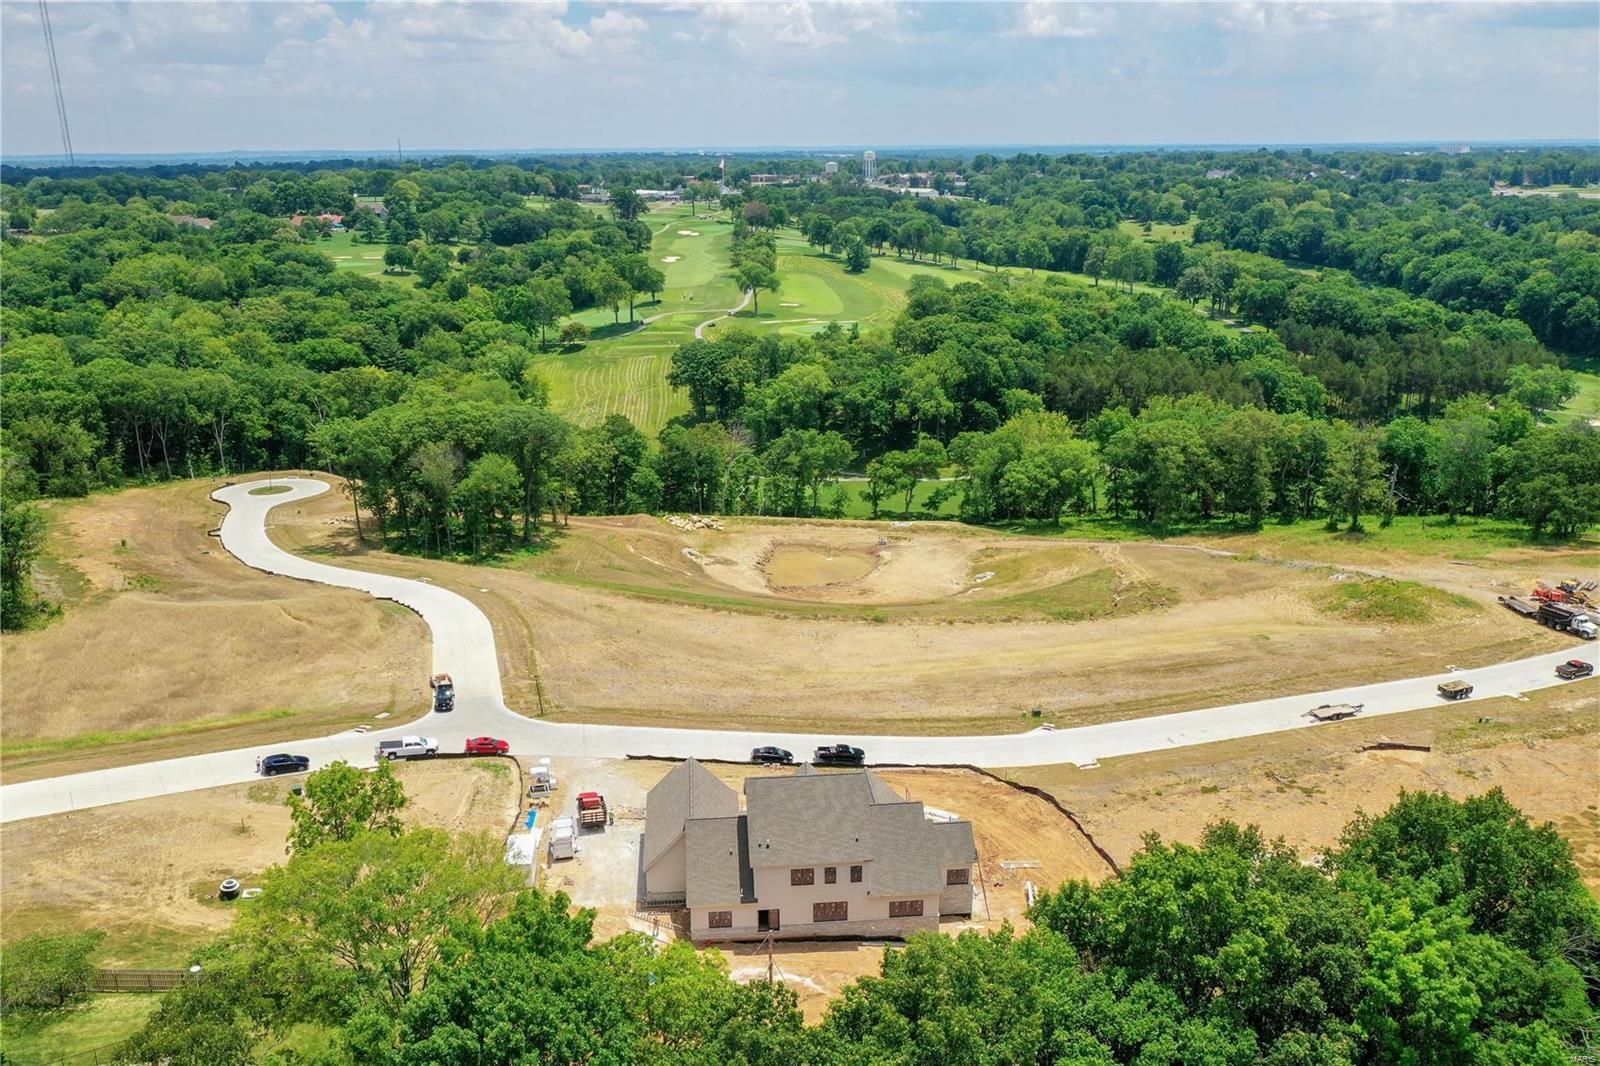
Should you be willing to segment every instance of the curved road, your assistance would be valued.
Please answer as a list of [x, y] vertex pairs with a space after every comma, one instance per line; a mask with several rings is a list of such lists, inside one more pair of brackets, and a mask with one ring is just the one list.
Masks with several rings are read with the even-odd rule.
[[874, 763], [1009, 766], [1089, 763], [1109, 757], [1311, 727], [1306, 710], [1321, 703], [1365, 703], [1364, 718], [1440, 705], [1435, 687], [1440, 681], [1459, 677], [1475, 685], [1474, 698], [1512, 695], [1561, 683], [1553, 673], [1557, 663], [1579, 655], [1594, 661], [1595, 647], [1578, 647], [1478, 669], [1059, 730], [1038, 729], [1020, 734], [950, 737], [811, 735], [549, 723], [520, 716], [504, 705], [492, 628], [483, 613], [466, 598], [428, 583], [337, 567], [297, 556], [275, 546], [265, 524], [270, 510], [327, 492], [328, 483], [311, 479], [278, 479], [290, 492], [252, 496], [260, 481], [224, 487], [212, 495], [231, 507], [221, 527], [222, 545], [245, 564], [270, 573], [363, 591], [411, 607], [433, 631], [433, 672], [450, 672], [457, 686], [456, 711], [393, 728], [193, 756], [18, 783], [0, 788], [0, 820], [8, 821], [250, 780], [256, 756], [277, 749], [308, 755], [316, 767], [337, 759], [370, 766], [377, 739], [408, 734], [438, 736], [442, 750], [459, 750], [466, 737], [486, 734], [506, 738], [518, 754], [617, 758], [633, 755], [745, 759], [754, 745], [779, 744], [803, 756], [819, 743], [845, 741], [864, 747]]

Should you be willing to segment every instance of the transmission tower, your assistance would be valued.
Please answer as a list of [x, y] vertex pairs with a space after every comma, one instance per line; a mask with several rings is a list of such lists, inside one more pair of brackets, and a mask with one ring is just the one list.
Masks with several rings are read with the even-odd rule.
[[53, 33], [46, 0], [38, 0], [38, 4], [54, 90], [54, 95], [64, 152], [69, 165], [75, 162], [61, 80], [54, 42]]

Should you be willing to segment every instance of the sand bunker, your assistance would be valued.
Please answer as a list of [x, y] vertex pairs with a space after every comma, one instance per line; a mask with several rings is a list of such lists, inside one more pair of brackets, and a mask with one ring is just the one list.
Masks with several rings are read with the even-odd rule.
[[700, 235], [698, 231], [688, 230], [680, 230], [676, 233], [681, 236], [698, 236]]
[[769, 585], [775, 588], [801, 588], [845, 584], [860, 580], [872, 572], [878, 565], [878, 552], [870, 550], [847, 550], [808, 545], [779, 544], [772, 547], [760, 565]]
[[353, 258], [352, 256], [348, 255], [336, 255], [331, 258], [337, 261], [345, 260], [349, 260]]
[[798, 307], [801, 305], [797, 302], [781, 302], [779, 306], [786, 307]]
[[661, 261], [665, 263], [674, 263], [680, 261], [681, 257], [673, 255], [675, 256], [669, 256], [663, 257]]

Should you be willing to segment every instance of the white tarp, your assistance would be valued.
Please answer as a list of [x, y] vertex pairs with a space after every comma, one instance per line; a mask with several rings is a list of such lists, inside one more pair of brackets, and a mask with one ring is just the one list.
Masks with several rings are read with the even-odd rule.
[[535, 828], [528, 831], [509, 835], [507, 841], [505, 860], [509, 865], [533, 865], [536, 861], [542, 830]]

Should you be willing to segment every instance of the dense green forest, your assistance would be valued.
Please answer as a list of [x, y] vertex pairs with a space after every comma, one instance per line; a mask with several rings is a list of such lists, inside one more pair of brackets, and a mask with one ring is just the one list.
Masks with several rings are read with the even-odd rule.
[[[590, 912], [573, 912], [566, 897], [523, 887], [492, 839], [402, 828], [392, 814], [405, 798], [381, 767], [355, 819], [318, 775], [367, 777], [336, 764], [308, 780], [308, 801], [296, 801], [291, 858], [262, 877], [263, 892], [219, 940], [196, 954], [202, 977], [170, 994], [117, 1061], [204, 1065], [255, 1062], [486, 1064], [497, 1063], [875, 1064], [1206, 1064], [1210, 1066], [1559, 1066], [1591, 1054], [1600, 984], [1600, 911], [1582, 883], [1568, 844], [1549, 825], [1533, 826], [1496, 791], [1461, 803], [1437, 794], [1404, 794], [1388, 812], [1352, 821], [1337, 846], [1314, 858], [1230, 822], [1211, 826], [1197, 847], [1150, 838], [1121, 875], [1098, 885], [1072, 881], [1039, 898], [1026, 931], [922, 933], [885, 953], [880, 973], [847, 986], [817, 1026], [804, 1024], [792, 991], [780, 984], [732, 982], [722, 957], [632, 933], [595, 943]], [[9, 1010], [57, 1010], [92, 979], [93, 936], [34, 938], [9, 946], [0, 980]]]
[[[1539, 536], [1570, 536], [1600, 522], [1600, 435], [1547, 418], [1577, 387], [1565, 365], [1595, 356], [1600, 327], [1600, 201], [1494, 193], [1505, 187], [1595, 180], [1600, 152], [1540, 149], [1445, 157], [1378, 152], [1135, 153], [881, 162], [961, 195], [916, 198], [842, 176], [819, 181], [820, 159], [738, 160], [720, 189], [713, 159], [617, 156], [540, 162], [435, 161], [411, 165], [0, 172], [6, 234], [1, 282], [4, 625], [25, 625], [40, 611], [27, 582], [42, 523], [27, 501], [164, 478], [316, 466], [346, 476], [383, 541], [395, 549], [478, 556], [526, 544], [568, 513], [677, 509], [778, 514], [842, 513], [841, 472], [864, 472], [873, 507], [908, 508], [920, 481], [943, 474], [934, 507], [959, 494], [961, 516], [981, 523], [1106, 513], [1160, 530], [1178, 522], [1318, 519], [1354, 528], [1398, 514], [1505, 515]], [[784, 337], [732, 328], [676, 349], [669, 378], [692, 408], [652, 440], [619, 415], [579, 427], [550, 412], [537, 360], [555, 346], [575, 351], [589, 332], [572, 313], [602, 307], [618, 325], [663, 284], [652, 262], [648, 206], [632, 188], [676, 188], [735, 219], [734, 277], [755, 299], [783, 282], [770, 235], [795, 232], [857, 273], [889, 253], [969, 266], [941, 280], [918, 277], [893, 328]], [[321, 246], [336, 227], [375, 247], [408, 284], [340, 270]], [[756, 166], [796, 175], [794, 185], [750, 185]]]

